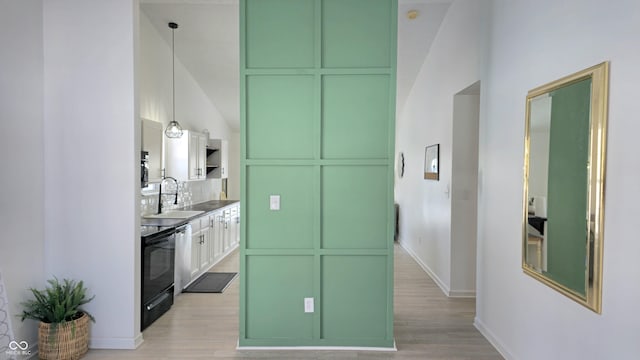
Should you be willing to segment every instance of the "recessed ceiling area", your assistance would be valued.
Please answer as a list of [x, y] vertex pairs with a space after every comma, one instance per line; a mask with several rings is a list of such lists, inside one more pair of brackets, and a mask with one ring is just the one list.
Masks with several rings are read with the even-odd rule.
[[[147, 17], [164, 40], [171, 46], [171, 34], [167, 26], [168, 22], [176, 22], [180, 26], [176, 31], [176, 56], [188, 70], [233, 130], [238, 132], [240, 127], [239, 81], [239, 0], [141, 0], [141, 16]], [[398, 11], [397, 103], [395, 113], [400, 114], [413, 84], [452, 0], [399, 0]], [[418, 13], [416, 19], [408, 19], [407, 12], [415, 9]]]

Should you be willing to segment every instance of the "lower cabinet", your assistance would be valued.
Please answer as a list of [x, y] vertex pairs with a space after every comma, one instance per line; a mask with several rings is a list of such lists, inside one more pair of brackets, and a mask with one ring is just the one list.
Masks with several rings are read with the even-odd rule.
[[192, 228], [191, 249], [191, 280], [192, 280], [208, 269], [212, 265], [212, 260], [210, 256], [210, 245], [211, 245], [209, 229], [209, 224], [206, 217], [202, 217], [189, 222]]
[[215, 222], [216, 226], [215, 233], [215, 246], [214, 244], [215, 252], [215, 260], [216, 262], [222, 259], [224, 256], [225, 251], [224, 246], [225, 225], [224, 220], [224, 211], [218, 211], [215, 215]]
[[230, 233], [231, 233], [230, 239], [231, 243], [231, 247], [234, 248], [239, 244], [240, 240], [240, 207], [241, 206], [237, 205], [231, 208], [231, 229]]
[[230, 217], [231, 212], [229, 208], [224, 211], [224, 236], [223, 243], [224, 251], [226, 252], [230, 249], [231, 239], [231, 226], [230, 228], [231, 222], [231, 215]]
[[191, 246], [191, 256], [190, 279], [186, 282], [188, 283], [194, 280], [224, 258], [236, 248], [239, 243], [240, 235], [240, 209], [238, 203], [228, 207], [208, 213], [202, 217], [192, 220], [190, 223], [192, 229]]

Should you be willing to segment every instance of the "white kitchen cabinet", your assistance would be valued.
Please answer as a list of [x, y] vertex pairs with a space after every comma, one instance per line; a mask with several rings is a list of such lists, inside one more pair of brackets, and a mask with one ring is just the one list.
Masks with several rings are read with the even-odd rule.
[[207, 140], [206, 135], [194, 132], [190, 132], [189, 135], [189, 180], [197, 180], [206, 178], [206, 152]]
[[225, 256], [225, 248], [224, 246], [226, 230], [224, 214], [223, 210], [216, 212], [217, 236], [216, 239], [216, 253], [217, 261]]
[[191, 258], [190, 277], [190, 281], [197, 277], [200, 269], [200, 253], [202, 244], [201, 243], [202, 238], [200, 228], [200, 220], [196, 219], [190, 223], [192, 228], [191, 249]]
[[231, 208], [227, 208], [224, 212], [224, 224], [225, 228], [224, 245], [224, 251], [226, 252], [231, 251], [231, 245], [234, 239], [233, 228], [232, 224], [231, 223]]
[[193, 280], [209, 269], [209, 268], [212, 263], [210, 256], [210, 246], [211, 244], [210, 239], [208, 218], [206, 216], [194, 220], [190, 222], [192, 230], [191, 247], [191, 257], [190, 280]]
[[228, 141], [223, 139], [211, 139], [208, 141], [206, 166], [207, 168], [207, 178], [228, 178]]
[[209, 214], [206, 218], [209, 225], [209, 230], [208, 228], [209, 236], [209, 260], [211, 264], [214, 264], [218, 259], [220, 255], [218, 248], [218, 235], [219, 227], [217, 223], [217, 212]]
[[142, 150], [148, 152], [148, 162], [149, 176], [148, 183], [156, 183], [162, 181], [163, 169], [163, 124], [159, 122], [153, 121], [148, 119], [142, 118], [141, 130], [142, 134]]
[[185, 262], [190, 265], [190, 273], [187, 279], [183, 280], [183, 285], [190, 283], [223, 259], [237, 247], [239, 240], [239, 217], [240, 213], [238, 203], [230, 206], [204, 214], [197, 218], [190, 221], [191, 233], [191, 238], [190, 261], [188, 258]]
[[209, 267], [211, 263], [210, 254], [210, 246], [209, 227], [201, 229], [202, 243], [200, 255], [200, 272], [205, 272]]
[[230, 231], [229, 229], [230, 235], [230, 247], [235, 248], [239, 244], [240, 236], [240, 212], [239, 205], [231, 207], [231, 214]]
[[193, 180], [202, 180], [206, 178], [206, 152], [207, 140], [206, 135], [196, 132], [185, 130], [180, 138], [166, 138], [166, 176], [170, 176], [182, 181]]

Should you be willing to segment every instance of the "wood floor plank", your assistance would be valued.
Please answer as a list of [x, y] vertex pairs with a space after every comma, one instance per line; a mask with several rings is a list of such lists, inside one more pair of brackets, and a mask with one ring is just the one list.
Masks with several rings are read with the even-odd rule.
[[[236, 351], [238, 336], [239, 277], [221, 294], [207, 294], [189, 293], [180, 295], [170, 311], [143, 332], [144, 342], [137, 350], [90, 350], [85, 359], [96, 360], [132, 359], [137, 360], [216, 359], [358, 359], [374, 360], [385, 359], [465, 360], [486, 360], [503, 359], [500, 355], [474, 327], [475, 299], [447, 298], [432, 280], [401, 247], [396, 245], [395, 251], [394, 330], [398, 352], [346, 351], [250, 350]], [[239, 270], [239, 255], [236, 251], [214, 267], [213, 271], [232, 272]]]

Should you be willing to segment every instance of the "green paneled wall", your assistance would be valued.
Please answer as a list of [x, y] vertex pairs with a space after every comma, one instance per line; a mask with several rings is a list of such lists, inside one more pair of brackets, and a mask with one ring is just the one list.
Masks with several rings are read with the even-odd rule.
[[324, 75], [322, 81], [322, 154], [324, 159], [356, 158], [361, 159], [385, 159], [389, 156], [388, 142], [389, 100], [390, 92], [389, 75]]
[[[241, 242], [240, 346], [346, 346], [393, 347], [393, 182], [397, 0], [241, 0], [241, 192], [242, 211]], [[314, 313], [304, 313], [304, 298], [314, 298]], [[280, 195], [280, 210], [270, 210], [271, 195]]]
[[386, 249], [388, 245], [388, 232], [387, 209], [390, 205], [388, 201], [389, 182], [386, 177], [387, 168], [383, 166], [324, 166], [322, 170], [322, 247], [328, 249]]
[[[251, 166], [246, 173], [248, 188], [245, 194], [247, 198], [256, 200], [247, 202], [248, 209], [247, 215], [246, 240], [246, 249], [312, 249], [315, 230], [316, 206], [314, 202], [314, 169], [310, 166], [278, 166]], [[270, 194], [280, 194], [282, 199], [280, 211], [269, 211], [269, 198]]]
[[[292, 75], [278, 76], [261, 75], [248, 77], [246, 86], [247, 90], [247, 124], [246, 128], [247, 144], [247, 157], [251, 159], [312, 159], [314, 147], [314, 100], [317, 96], [315, 92], [313, 76], [296, 76]], [[285, 142], [283, 136], [287, 137]]]
[[244, 7], [243, 26], [240, 30], [246, 35], [241, 39], [245, 41], [243, 48], [245, 52], [245, 64], [247, 68], [308, 68], [314, 66], [315, 48], [315, 0], [267, 0], [265, 1], [248, 1], [249, 5]]
[[552, 95], [551, 122], [549, 154], [562, 154], [562, 156], [549, 156], [549, 174], [547, 210], [548, 220], [547, 228], [548, 248], [547, 274], [555, 280], [586, 296], [587, 231], [587, 192], [590, 116], [590, 105], [591, 78], [554, 91]]
[[396, 19], [389, 15], [396, 12], [394, 2], [387, 0], [323, 0], [322, 5], [322, 59], [324, 68], [350, 68], [395, 67], [395, 57], [391, 57], [390, 54], [395, 54], [396, 30], [389, 31], [395, 25]]
[[322, 256], [322, 289], [323, 303], [321, 315], [322, 319], [322, 336], [326, 339], [385, 339], [387, 329], [386, 322], [388, 309], [387, 304], [387, 293], [388, 289], [386, 269], [387, 256]]
[[248, 338], [261, 339], [313, 339], [313, 314], [303, 312], [303, 304], [299, 299], [313, 296], [314, 282], [313, 256], [254, 256], [247, 259], [245, 270], [248, 278], [252, 281], [246, 292], [246, 334]]

